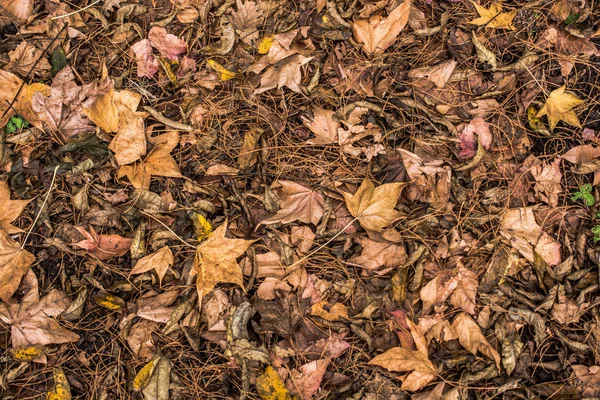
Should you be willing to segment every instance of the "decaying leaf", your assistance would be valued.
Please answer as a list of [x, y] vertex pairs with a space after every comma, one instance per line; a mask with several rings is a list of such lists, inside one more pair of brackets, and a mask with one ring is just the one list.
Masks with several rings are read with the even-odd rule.
[[399, 347], [394, 347], [375, 357], [368, 363], [382, 367], [390, 371], [399, 372], [410, 372], [408, 376], [403, 380], [402, 387], [403, 390], [415, 391], [425, 386], [436, 378], [437, 372], [434, 366], [427, 356], [421, 352], [416, 350], [409, 350]]
[[364, 228], [380, 232], [387, 226], [401, 217], [403, 214], [395, 210], [395, 207], [402, 188], [407, 184], [400, 182], [390, 183], [375, 187], [373, 183], [367, 178], [365, 178], [355, 193], [351, 194], [346, 192], [342, 192], [348, 209], [353, 217], [355, 217]]
[[360, 19], [355, 21], [352, 26], [352, 31], [357, 42], [362, 43], [364, 51], [370, 54], [381, 54], [396, 41], [397, 37], [404, 28], [408, 21], [411, 8], [411, 0], [406, 0], [389, 13], [388, 18], [383, 18], [379, 15], [373, 16], [368, 19]]
[[0, 232], [0, 297], [4, 302], [8, 302], [10, 298], [17, 289], [23, 277], [35, 260], [35, 256], [23, 248], [20, 244], [13, 240], [5, 230], [1, 229]]
[[306, 57], [300, 54], [296, 54], [286, 58], [277, 64], [270, 66], [261, 78], [261, 84], [259, 88], [255, 90], [255, 93], [262, 93], [268, 90], [276, 88], [280, 89], [286, 87], [297, 93], [302, 93], [301, 86], [302, 75], [301, 74], [301, 67], [309, 62], [314, 57]]
[[321, 194], [301, 184], [291, 181], [282, 180], [277, 182], [281, 186], [280, 205], [280, 210], [273, 216], [262, 221], [261, 224], [287, 223], [298, 220], [307, 223], [317, 224], [323, 215], [324, 211], [324, 199]]
[[452, 327], [458, 335], [458, 339], [461, 345], [473, 354], [480, 352], [495, 362], [498, 368], [500, 368], [501, 357], [497, 351], [488, 341], [482, 333], [480, 328], [467, 313], [461, 313], [455, 319], [452, 324]]
[[70, 385], [64, 373], [63, 369], [59, 367], [55, 367], [53, 370], [53, 374], [54, 384], [53, 388], [47, 393], [46, 400], [71, 400], [71, 392]]
[[292, 397], [286, 388], [284, 383], [273, 367], [267, 366], [262, 374], [257, 377], [256, 384], [257, 391], [263, 400], [292, 400]]
[[174, 258], [171, 250], [168, 246], [164, 246], [159, 250], [140, 259], [131, 271], [130, 274], [134, 275], [144, 273], [154, 269], [158, 277], [160, 285], [162, 284], [162, 280], [168, 269], [173, 266]]
[[102, 234], [98, 235], [91, 225], [89, 232], [81, 227], [74, 227], [86, 238], [83, 240], [72, 244], [73, 245], [84, 249], [101, 260], [105, 260], [114, 257], [124, 256], [130, 249], [132, 239], [123, 237], [115, 234], [106, 235]]
[[156, 357], [141, 368], [134, 378], [132, 385], [133, 390], [138, 391], [146, 387], [149, 383], [156, 366], [160, 360], [160, 357]]

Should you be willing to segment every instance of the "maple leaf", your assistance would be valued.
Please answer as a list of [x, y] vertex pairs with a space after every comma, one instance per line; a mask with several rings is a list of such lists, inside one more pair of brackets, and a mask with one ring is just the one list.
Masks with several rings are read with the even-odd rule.
[[471, 0], [471, 2], [476, 9], [480, 17], [469, 22], [470, 24], [479, 25], [479, 26], [484, 25], [489, 28], [499, 28], [511, 30], [515, 29], [512, 22], [516, 15], [517, 11], [515, 10], [508, 12], [503, 12], [502, 5], [499, 3], [493, 3], [488, 10]]
[[180, 39], [176, 36], [168, 33], [165, 28], [158, 26], [153, 26], [148, 33], [148, 38], [152, 46], [156, 48], [163, 56], [173, 61], [177, 61], [179, 55], [187, 51], [187, 43], [182, 39]]
[[390, 371], [399, 372], [411, 372], [404, 380], [401, 389], [404, 390], [416, 391], [423, 387], [435, 379], [437, 375], [437, 371], [427, 355], [420, 351], [416, 350], [410, 350], [399, 347], [394, 347], [373, 358], [369, 363], [371, 365], [376, 365], [384, 368]]
[[406, 184], [402, 182], [397, 182], [385, 184], [376, 188], [369, 178], [365, 178], [356, 192], [352, 194], [345, 192], [341, 192], [344, 197], [346, 205], [352, 216], [355, 217], [364, 228], [380, 232], [387, 226], [401, 217], [402, 213], [394, 209], [401, 191]]
[[237, 262], [237, 258], [244, 254], [245, 252], [254, 241], [250, 240], [236, 239], [229, 239], [225, 237], [227, 226], [227, 220], [223, 225], [219, 226], [207, 239], [198, 246], [191, 273], [197, 275], [196, 286], [199, 298], [198, 302], [201, 306], [202, 297], [213, 290], [217, 283], [233, 283], [238, 285], [243, 288], [243, 275], [242, 270]]
[[131, 46], [131, 50], [134, 54], [136, 59], [137, 67], [137, 77], [146, 77], [151, 78], [158, 70], [160, 66], [160, 63], [156, 57], [152, 53], [152, 46], [150, 40], [144, 39], [137, 42]]
[[177, 178], [182, 177], [177, 163], [169, 153], [179, 144], [179, 136], [178, 132], [174, 131], [153, 138], [154, 147], [144, 159], [131, 165], [120, 166], [117, 175], [119, 179], [126, 175], [135, 189], [149, 189], [151, 176], [159, 176]]
[[581, 125], [576, 114], [572, 109], [584, 102], [573, 94], [565, 92], [565, 85], [552, 91], [546, 101], [544, 105], [537, 114], [536, 117], [538, 118], [547, 115], [551, 131], [555, 128], [559, 121], [563, 121], [568, 124], [577, 127], [581, 127]]
[[[49, 95], [51, 89], [46, 85], [39, 83], [35, 83], [28, 85], [24, 83], [18, 76], [8, 71], [0, 70], [0, 86], [2, 89], [0, 92], [0, 127], [4, 127], [12, 116], [18, 114], [31, 124], [37, 127], [41, 127], [41, 121], [36, 112], [32, 107], [32, 97], [36, 92], [40, 92], [40, 96]], [[9, 107], [15, 96], [18, 99]], [[23, 87], [19, 94], [19, 88]]]
[[297, 369], [291, 371], [290, 376], [291, 380], [288, 385], [289, 390], [294, 393], [298, 393], [302, 399], [312, 399], [314, 394], [317, 392], [320, 386], [324, 375], [330, 363], [330, 360], [324, 359], [315, 360], [301, 366]]
[[8, 302], [10, 298], [18, 288], [23, 277], [35, 260], [35, 256], [22, 248], [20, 244], [15, 241], [9, 236], [8, 232], [3, 229], [0, 232], [0, 297], [4, 302]]
[[21, 229], [11, 224], [14, 221], [18, 218], [24, 209], [29, 203], [32, 200], [10, 200], [10, 190], [7, 181], [0, 181], [0, 202], [2, 211], [2, 215], [0, 218], [0, 229], [6, 230], [7, 234], [11, 234], [23, 232]]
[[43, 52], [34, 46], [23, 41], [16, 48], [8, 53], [10, 61], [4, 68], [25, 78], [29, 72], [32, 71], [32, 75], [41, 76], [47, 75], [50, 71], [50, 65], [48, 61], [45, 57], [41, 57]]
[[171, 250], [168, 246], [164, 246], [159, 250], [140, 259], [130, 273], [130, 275], [141, 274], [149, 271], [153, 269], [156, 271], [160, 284], [169, 267], [173, 266], [174, 258]]
[[257, 3], [249, 0], [244, 3], [240, 0], [236, 0], [237, 11], [232, 11], [231, 16], [231, 22], [237, 33], [239, 38], [244, 42], [251, 45], [258, 37], [257, 27], [262, 22], [263, 16], [262, 12], [258, 6], [257, 8]]
[[384, 19], [379, 15], [371, 17], [368, 19], [359, 19], [352, 24], [352, 31], [357, 41], [363, 44], [363, 50], [370, 54], [381, 54], [395, 42], [397, 37], [407, 24], [410, 14], [411, 4], [411, 0], [405, 0], [402, 4], [397, 7]]
[[341, 128], [341, 123], [333, 119], [334, 111], [325, 109], [316, 106], [313, 110], [313, 118], [309, 119], [303, 116], [302, 119], [304, 123], [315, 135], [315, 139], [310, 139], [306, 142], [307, 144], [322, 145], [329, 144], [337, 142], [338, 133], [338, 129]]
[[296, 54], [286, 58], [277, 64], [270, 66], [261, 78], [261, 86], [255, 90], [256, 94], [262, 93], [268, 90], [275, 88], [279, 89], [285, 86], [297, 93], [302, 93], [300, 86], [301, 82], [301, 66], [306, 64], [315, 57], [306, 57], [300, 54]]
[[481, 331], [479, 327], [467, 313], [460, 313], [452, 323], [452, 327], [458, 336], [459, 343], [474, 355], [479, 351], [480, 352], [494, 361], [500, 370], [500, 356], [496, 349], [491, 345]]
[[288, 223], [296, 220], [307, 223], [317, 224], [323, 215], [325, 200], [321, 194], [304, 185], [291, 181], [282, 180], [277, 182], [281, 186], [280, 205], [280, 210], [273, 216], [262, 221], [261, 224]]
[[124, 256], [130, 249], [132, 239], [123, 237], [115, 234], [106, 235], [102, 234], [98, 235], [92, 226], [90, 226], [90, 233], [80, 227], [75, 227], [86, 239], [73, 244], [73, 245], [84, 249], [101, 260], [105, 260], [114, 257]]
[[[404, 245], [400, 245], [388, 242], [378, 242], [365, 237], [359, 237], [355, 240], [362, 246], [362, 250], [361, 254], [350, 259], [349, 262], [354, 263], [369, 271], [376, 271], [377, 274], [384, 274], [401, 265], [406, 261], [407, 257]], [[381, 267], [385, 267], [384, 269], [378, 270]]]
[[53, 317], [57, 317], [70, 305], [70, 301], [64, 293], [54, 289], [40, 299], [38, 291], [38, 283], [34, 273], [30, 269], [20, 286], [26, 291], [21, 304], [0, 304], [0, 319], [11, 326], [11, 338], [13, 348], [34, 345], [43, 345], [75, 342], [80, 339], [78, 335], [62, 327]]

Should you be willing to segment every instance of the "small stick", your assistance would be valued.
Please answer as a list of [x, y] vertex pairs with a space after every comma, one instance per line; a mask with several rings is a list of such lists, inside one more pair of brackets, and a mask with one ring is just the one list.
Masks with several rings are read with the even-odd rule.
[[166, 126], [180, 130], [189, 132], [195, 130], [192, 126], [168, 119], [159, 112], [153, 108], [149, 106], [144, 106], [144, 109], [154, 118], [158, 121], [162, 123]]
[[102, 0], [97, 0], [95, 1], [89, 5], [81, 9], [65, 14], [51, 18], [51, 20], [54, 20], [59, 19], [73, 15], [86, 10], [94, 6], [100, 2]]

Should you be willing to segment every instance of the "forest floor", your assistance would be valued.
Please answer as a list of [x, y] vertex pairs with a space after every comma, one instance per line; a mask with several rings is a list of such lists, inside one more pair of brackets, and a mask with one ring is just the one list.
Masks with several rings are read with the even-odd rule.
[[575, 399], [600, 397], [600, 192], [600, 4], [589, 0], [488, 1], [449, 0], [0, 0], [0, 399], [261, 399], [265, 400], [304, 399]]

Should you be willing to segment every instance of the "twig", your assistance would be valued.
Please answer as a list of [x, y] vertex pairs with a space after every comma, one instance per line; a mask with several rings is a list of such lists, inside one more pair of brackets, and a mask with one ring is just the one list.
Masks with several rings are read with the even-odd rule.
[[51, 18], [51, 20], [54, 20], [59, 19], [73, 15], [79, 13], [88, 9], [94, 6], [100, 2], [100, 0], [96, 0], [96, 1], [81, 9], [65, 14]]
[[153, 108], [149, 106], [144, 106], [144, 109], [154, 118], [158, 121], [162, 123], [166, 126], [180, 130], [187, 131], [189, 132], [195, 130], [192, 126], [175, 121], [165, 117], [159, 112]]
[[196, 249], [196, 246], [194, 246], [184, 240], [184, 239], [180, 237], [164, 223], [157, 218], [151, 214], [141, 211], [141, 215], [142, 214], [153, 219], [160, 224], [171, 233], [181, 242], [187, 246], [191, 248]]

